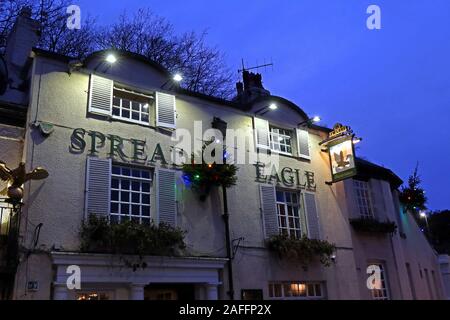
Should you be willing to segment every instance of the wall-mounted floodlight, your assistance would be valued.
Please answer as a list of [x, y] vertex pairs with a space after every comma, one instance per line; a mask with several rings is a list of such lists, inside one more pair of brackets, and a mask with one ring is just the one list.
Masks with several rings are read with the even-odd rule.
[[114, 64], [117, 60], [117, 58], [112, 54], [108, 54], [106, 57], [105, 61], [111, 64]]
[[271, 104], [262, 108], [257, 110], [255, 113], [257, 115], [263, 115], [268, 112], [271, 111], [277, 110], [278, 108], [278, 107], [275, 103], [271, 103]]
[[301, 126], [306, 124], [310, 125], [314, 123], [320, 122], [321, 120], [322, 119], [318, 116], [315, 116], [309, 119], [299, 123], [298, 126]]
[[173, 76], [173, 80], [176, 82], [179, 82], [183, 80], [183, 76], [182, 78], [181, 74], [177, 73]]
[[178, 86], [179, 84], [183, 79], [182, 75], [179, 73], [175, 73], [172, 77], [167, 80], [163, 85], [162, 83], [161, 89], [162, 89], [170, 82], [172, 83], [169, 89], [172, 89], [174, 85], [176, 85]]

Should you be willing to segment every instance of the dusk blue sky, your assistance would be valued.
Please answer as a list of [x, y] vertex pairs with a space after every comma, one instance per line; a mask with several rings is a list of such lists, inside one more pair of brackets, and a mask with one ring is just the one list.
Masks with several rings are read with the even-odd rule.
[[[298, 104], [309, 114], [322, 116], [324, 125], [332, 126], [336, 121], [350, 125], [358, 135], [364, 138], [357, 151], [358, 155], [376, 163], [390, 168], [406, 181], [417, 163], [429, 201], [429, 209], [450, 209], [450, 130], [448, 126], [450, 118], [450, 0], [370, 0], [296, 0], [286, 1], [264, 0], [217, 0], [151, 1], [147, 0], [107, 1], [77, 0], [72, 3], [81, 6], [82, 14], [94, 15], [100, 24], [106, 24], [114, 19], [125, 9], [130, 13], [141, 7], [147, 7], [170, 21], [178, 32], [208, 30], [207, 43], [218, 46], [225, 54], [228, 65], [235, 71], [240, 67], [242, 57], [249, 66], [273, 59], [274, 68], [262, 73], [264, 85], [272, 94], [282, 96]], [[368, 30], [366, 26], [366, 9], [371, 3], [381, 7], [382, 30]]]

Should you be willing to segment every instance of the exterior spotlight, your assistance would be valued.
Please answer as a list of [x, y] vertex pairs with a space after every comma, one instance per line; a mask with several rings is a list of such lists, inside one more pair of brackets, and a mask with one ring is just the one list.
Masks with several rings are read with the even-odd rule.
[[278, 107], [275, 103], [271, 103], [271, 104], [260, 109], [255, 112], [255, 114], [263, 115], [269, 111], [273, 111], [278, 109]]
[[307, 124], [308, 126], [312, 124], [313, 123], [315, 123], [321, 121], [321, 118], [318, 116], [314, 116], [313, 118], [309, 118], [308, 120], [303, 121], [298, 124], [298, 126], [301, 126]]
[[108, 54], [105, 60], [109, 63], [112, 64], [114, 64], [117, 60], [117, 58], [112, 54]]
[[355, 137], [355, 139], [354, 137], [352, 141], [354, 145], [355, 144], [356, 144], [362, 141], [362, 138], [359, 138]]
[[179, 82], [183, 80], [183, 77], [178, 73], [177, 73], [173, 76], [173, 80], [176, 82]]
[[422, 210], [419, 214], [421, 218], [427, 218], [427, 216], [425, 212], [423, 211]]

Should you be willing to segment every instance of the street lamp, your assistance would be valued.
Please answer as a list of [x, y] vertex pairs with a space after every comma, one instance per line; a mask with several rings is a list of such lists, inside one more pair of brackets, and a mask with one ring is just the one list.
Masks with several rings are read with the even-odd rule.
[[114, 55], [110, 53], [110, 54], [107, 55], [105, 59], [106, 61], [107, 62], [111, 64], [114, 64], [117, 60], [117, 59]]
[[420, 211], [419, 214], [420, 218], [425, 219], [426, 226], [428, 234], [430, 232], [429, 228], [428, 219], [427, 215], [425, 211]]

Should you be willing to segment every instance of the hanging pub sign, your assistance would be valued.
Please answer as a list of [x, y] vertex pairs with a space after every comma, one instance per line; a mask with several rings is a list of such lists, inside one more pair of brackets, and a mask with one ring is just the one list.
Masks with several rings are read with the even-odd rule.
[[336, 124], [326, 140], [320, 143], [327, 147], [330, 159], [330, 164], [332, 180], [333, 183], [347, 179], [356, 175], [357, 172], [354, 147], [355, 135], [350, 127], [340, 124]]

